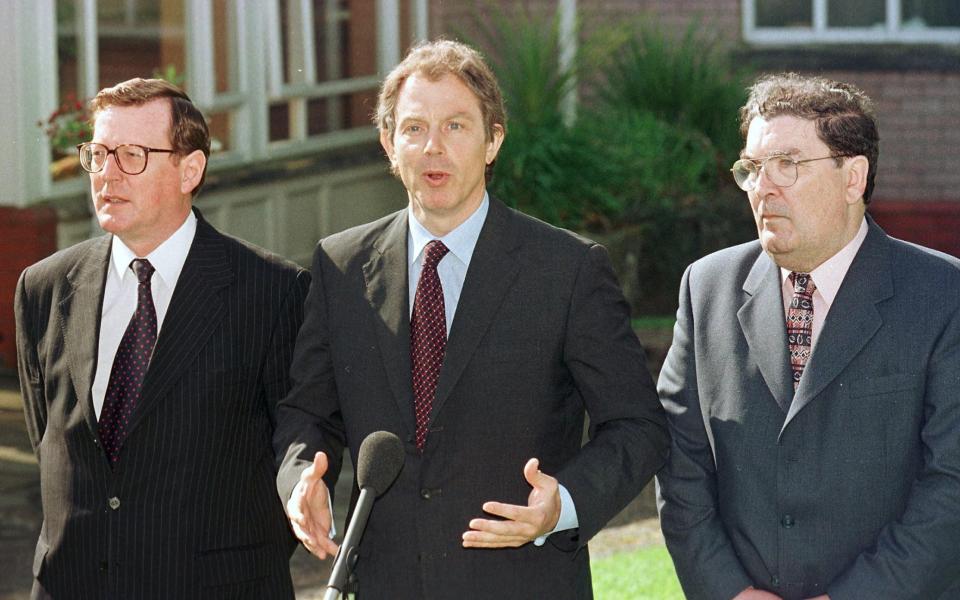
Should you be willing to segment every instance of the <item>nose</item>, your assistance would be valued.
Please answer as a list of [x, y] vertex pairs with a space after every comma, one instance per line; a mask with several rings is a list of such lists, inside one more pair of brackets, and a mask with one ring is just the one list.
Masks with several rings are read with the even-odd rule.
[[114, 153], [106, 157], [103, 168], [97, 173], [95, 175], [107, 180], [116, 180], [121, 178], [124, 174], [122, 170], [120, 170], [118, 160], [116, 154]]
[[761, 167], [756, 176], [755, 182], [755, 186], [753, 191], [761, 195], [764, 195], [774, 190], [779, 190], [780, 188], [770, 180], [766, 166], [767, 166], [765, 162]]
[[428, 134], [425, 146], [424, 147], [424, 153], [429, 155], [442, 154], [444, 153], [444, 147], [442, 137], [439, 128], [432, 128]]

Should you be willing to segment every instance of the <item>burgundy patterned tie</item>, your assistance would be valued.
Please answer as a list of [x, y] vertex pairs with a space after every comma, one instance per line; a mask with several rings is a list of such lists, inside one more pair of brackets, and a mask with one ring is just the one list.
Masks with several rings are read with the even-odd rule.
[[423, 264], [416, 291], [411, 321], [411, 353], [414, 406], [416, 421], [416, 445], [421, 451], [424, 447], [427, 433], [427, 428], [438, 379], [444, 356], [446, 339], [445, 308], [442, 287], [437, 272], [437, 265], [449, 250], [440, 240], [433, 240], [425, 246]]
[[112, 467], [117, 463], [129, 420], [140, 394], [144, 377], [148, 368], [157, 336], [157, 318], [151, 290], [151, 277], [155, 269], [146, 259], [134, 259], [130, 265], [138, 279], [138, 304], [118, 347], [112, 368], [99, 421], [99, 433], [102, 444]]
[[816, 287], [809, 273], [791, 272], [790, 280], [794, 287], [794, 293], [788, 310], [786, 323], [794, 390], [796, 390], [805, 367], [811, 353], [812, 329], [814, 310], [812, 297]]

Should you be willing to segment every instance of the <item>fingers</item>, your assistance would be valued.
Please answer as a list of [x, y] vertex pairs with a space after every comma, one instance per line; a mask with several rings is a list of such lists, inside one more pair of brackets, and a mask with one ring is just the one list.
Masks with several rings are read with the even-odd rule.
[[327, 456], [319, 451], [315, 456], [312, 464], [304, 470], [286, 505], [286, 511], [295, 535], [311, 553], [322, 559], [337, 552], [337, 545], [328, 537], [332, 521], [329, 505], [329, 495], [326, 485], [322, 479], [328, 467]]

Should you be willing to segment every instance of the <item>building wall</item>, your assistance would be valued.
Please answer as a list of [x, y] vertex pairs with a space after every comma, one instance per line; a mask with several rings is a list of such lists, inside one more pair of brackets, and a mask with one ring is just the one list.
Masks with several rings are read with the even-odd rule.
[[[869, 211], [893, 235], [960, 256], [960, 235], [945, 228], [945, 224], [960, 222], [960, 126], [960, 48], [928, 46], [877, 46], [854, 45], [789, 47], [750, 47], [742, 41], [741, 0], [578, 0], [578, 7], [585, 27], [602, 27], [628, 22], [630, 18], [648, 18], [664, 27], [682, 30], [698, 19], [704, 31], [713, 33], [736, 52], [737, 58], [760, 73], [790, 70], [819, 74], [858, 85], [876, 101], [881, 140], [876, 192]], [[490, 14], [489, 3], [478, 0], [446, 0], [432, 3], [432, 33], [451, 35], [460, 31], [472, 31], [478, 14]], [[559, 0], [529, 0], [521, 2], [500, 1], [502, 7], [553, 15]]]

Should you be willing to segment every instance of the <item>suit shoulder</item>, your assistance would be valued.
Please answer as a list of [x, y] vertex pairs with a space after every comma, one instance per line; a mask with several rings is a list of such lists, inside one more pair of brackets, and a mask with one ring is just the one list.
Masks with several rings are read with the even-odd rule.
[[22, 277], [29, 277], [29, 281], [34, 282], [52, 284], [57, 281], [65, 278], [69, 272], [75, 268], [78, 264], [91, 258], [91, 254], [98, 250], [106, 249], [104, 245], [109, 246], [109, 235], [101, 235], [60, 250], [49, 256], [31, 265], [24, 270]]
[[275, 253], [240, 238], [217, 231], [223, 238], [225, 247], [234, 258], [238, 269], [255, 265], [260, 269], [265, 269], [271, 272], [293, 276], [305, 269], [297, 264]]
[[718, 250], [699, 259], [688, 267], [688, 276], [698, 281], [711, 280], [718, 277], [739, 281], [743, 281], [763, 252], [762, 248], [758, 240], [753, 240], [748, 242]]
[[944, 287], [960, 290], [960, 259], [948, 254], [910, 242], [891, 237], [887, 237], [891, 251], [891, 266], [897, 277], [914, 279], [918, 281], [910, 285], [922, 285], [922, 281], [928, 282], [942, 291]]
[[525, 242], [537, 247], [543, 247], [552, 252], [563, 251], [578, 253], [583, 253], [599, 243], [583, 235], [548, 223], [513, 208], [505, 207], [512, 218], [518, 237]]

